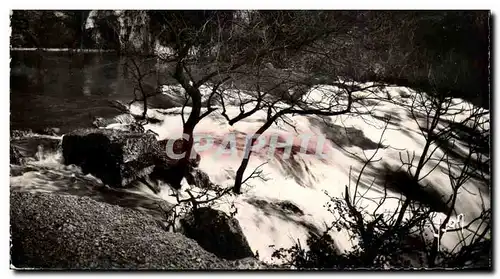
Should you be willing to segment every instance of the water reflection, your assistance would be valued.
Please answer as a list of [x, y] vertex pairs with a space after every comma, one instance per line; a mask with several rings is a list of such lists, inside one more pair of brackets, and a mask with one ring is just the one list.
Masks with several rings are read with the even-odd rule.
[[[10, 97], [11, 105], [11, 129], [22, 129], [26, 128], [39, 129], [46, 127], [59, 127], [63, 133], [78, 127], [89, 127], [91, 123], [90, 116], [95, 115], [110, 117], [118, 113], [114, 108], [109, 107], [108, 101], [112, 99], [128, 102], [133, 99], [133, 93], [134, 83], [133, 74], [125, 70], [127, 59], [112, 53], [81, 53], [55, 52], [11, 51]], [[140, 62], [141, 71], [148, 71], [152, 73], [144, 79], [144, 87], [154, 91], [157, 85], [165, 82], [166, 75], [158, 75], [155, 71], [157, 61], [151, 60]], [[160, 96], [151, 102], [151, 106], [162, 107], [170, 105]]]

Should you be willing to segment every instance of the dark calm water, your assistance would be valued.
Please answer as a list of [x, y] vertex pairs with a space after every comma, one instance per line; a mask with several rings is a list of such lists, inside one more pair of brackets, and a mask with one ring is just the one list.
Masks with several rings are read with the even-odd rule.
[[[89, 127], [92, 116], [109, 117], [118, 114], [117, 110], [109, 106], [108, 100], [129, 101], [133, 99], [133, 93], [135, 84], [130, 64], [125, 64], [128, 60], [113, 53], [85, 53], [73, 54], [65, 52], [47, 52], [39, 53], [31, 51], [11, 51], [10, 101], [10, 129], [41, 129], [47, 127], [58, 127], [64, 132], [81, 127]], [[155, 61], [146, 61], [141, 64], [142, 70], [155, 70], [145, 80], [145, 87], [152, 91], [158, 84], [165, 83], [161, 79], [166, 76], [154, 69], [157, 69]], [[151, 106], [164, 108], [169, 107], [169, 102], [162, 96], [157, 96], [151, 102]]]

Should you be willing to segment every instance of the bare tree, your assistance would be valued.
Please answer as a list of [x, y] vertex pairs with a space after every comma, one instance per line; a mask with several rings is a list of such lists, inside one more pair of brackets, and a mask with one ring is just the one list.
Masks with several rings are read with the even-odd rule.
[[157, 73], [157, 69], [152, 68], [147, 71], [144, 66], [146, 66], [144, 62], [148, 62], [143, 59], [136, 59], [139, 57], [132, 55], [130, 55], [125, 58], [126, 60], [124, 66], [127, 73], [131, 73], [132, 79], [134, 86], [133, 91], [134, 97], [128, 104], [129, 106], [136, 102], [142, 102], [143, 105], [142, 120], [148, 121], [147, 113], [148, 109], [148, 99], [161, 93], [161, 89], [157, 87], [153, 88], [146, 83], [146, 79]]
[[[357, 59], [345, 59], [346, 50], [352, 47], [352, 39], [357, 33], [350, 32], [353, 23], [360, 16], [358, 12], [308, 11], [220, 11], [166, 12], [157, 11], [150, 13], [157, 39], [164, 42], [172, 51], [155, 54], [155, 59], [170, 70], [170, 77], [181, 86], [185, 93], [185, 106], [189, 104], [192, 108], [186, 120], [183, 116], [184, 149], [185, 158], [179, 162], [186, 165], [192, 151], [194, 130], [199, 121], [220, 107], [223, 115], [231, 125], [261, 110], [268, 111], [265, 123], [254, 135], [259, 136], [278, 120], [286, 121], [286, 115], [313, 115], [332, 116], [351, 112], [352, 105], [356, 100], [352, 93], [370, 88], [356, 86], [354, 82], [362, 73], [362, 66]], [[147, 114], [147, 100], [151, 93], [145, 91], [142, 85], [143, 77], [150, 72], [141, 70], [137, 63], [133, 62], [132, 66], [138, 86], [136, 91], [141, 95], [132, 101], [141, 100], [145, 105], [143, 117]], [[237, 172], [234, 188], [234, 193], [239, 193], [253, 144], [257, 138], [253, 138], [251, 142], [247, 143], [248, 152]], [[240, 100], [238, 104], [241, 113], [232, 119], [226, 114], [227, 99], [234, 98], [235, 91]], [[313, 88], [324, 81], [325, 76], [328, 84], [333, 85], [329, 91], [313, 98], [307, 94]], [[255, 91], [250, 94], [250, 99], [241, 98], [241, 91]], [[338, 71], [338, 68], [350, 68], [348, 72]]]
[[[292, 255], [293, 263], [305, 266], [345, 268], [374, 267], [378, 268], [399, 267], [425, 267], [486, 268], [491, 265], [491, 209], [485, 197], [490, 195], [489, 158], [489, 124], [488, 111], [473, 106], [466, 102], [441, 92], [434, 91], [427, 94], [420, 92], [413, 95], [410, 104], [398, 103], [407, 108], [411, 117], [417, 124], [421, 136], [424, 140], [423, 148], [419, 155], [414, 152], [400, 152], [401, 165], [376, 167], [378, 148], [370, 157], [358, 158], [364, 162], [358, 173], [345, 189], [345, 196], [341, 198], [331, 197], [330, 211], [338, 218], [327, 228], [326, 235], [333, 228], [347, 231], [351, 238], [359, 240], [352, 251], [343, 254], [333, 249], [331, 255], [323, 254], [325, 250], [306, 253], [297, 244], [293, 249], [277, 250], [276, 255], [282, 258], [287, 253]], [[457, 211], [457, 202], [464, 193], [479, 196], [481, 200], [481, 212], [477, 213]], [[449, 183], [449, 188], [434, 189], [427, 178], [432, 174], [446, 178]], [[456, 246], [448, 250], [442, 247], [442, 241], [445, 234], [456, 234]], [[373, 196], [375, 184], [384, 187], [379, 197]], [[397, 203], [396, 207], [387, 212], [387, 203], [394, 199]], [[473, 180], [478, 189], [468, 189], [467, 182]], [[382, 146], [383, 134], [389, 125], [385, 125], [378, 146]], [[315, 241], [325, 241], [326, 236], [315, 236]], [[441, 219], [436, 225], [436, 212], [440, 212]], [[462, 214], [468, 214], [469, 218], [465, 221]]]
[[[160, 54], [156, 57], [163, 63], [171, 65], [171, 77], [182, 86], [186, 94], [186, 101], [191, 102], [191, 110], [187, 119], [183, 119], [183, 132], [186, 136], [184, 142], [185, 160], [180, 161], [187, 164], [193, 144], [193, 132], [200, 120], [215, 110], [216, 96], [224, 98], [225, 92], [220, 86], [224, 84], [233, 84], [238, 82], [235, 78], [238, 72], [246, 72], [250, 69], [256, 69], [269, 61], [275, 56], [287, 52], [294, 52], [322, 38], [335, 31], [339, 24], [334, 24], [333, 20], [325, 21], [331, 15], [327, 12], [289, 11], [277, 12], [271, 15], [264, 12], [250, 12], [244, 13], [240, 11], [236, 13], [208, 12], [193, 19], [186, 14], [174, 12], [165, 12], [156, 15], [163, 18], [161, 27], [164, 34], [169, 38], [173, 53]], [[211, 86], [208, 96], [202, 96], [201, 86]], [[206, 111], [202, 113], [202, 106], [206, 106]], [[284, 113], [280, 113], [275, 119]], [[291, 108], [288, 112], [293, 113]], [[313, 113], [306, 111], [302, 113]], [[274, 32], [270, 31], [274, 27]]]
[[[236, 116], [229, 117], [227, 114], [226, 103], [227, 94], [218, 94], [218, 98], [222, 110], [221, 114], [232, 125], [250, 116], [259, 111], [267, 111], [265, 122], [246, 143], [244, 157], [236, 173], [234, 188], [234, 193], [240, 193], [244, 174], [252, 153], [252, 148], [262, 133], [279, 120], [287, 123], [287, 116], [294, 115], [302, 115], [333, 116], [356, 112], [355, 103], [361, 103], [362, 99], [367, 99], [368, 96], [356, 95], [356, 93], [379, 87], [381, 85], [376, 83], [360, 86], [356, 82], [360, 77], [361, 73], [358, 69], [362, 67], [356, 59], [350, 61], [344, 60], [341, 55], [350, 42], [349, 34], [344, 27], [352, 18], [345, 19], [342, 17], [333, 19], [332, 25], [337, 26], [336, 32], [332, 32], [292, 52], [279, 52], [279, 58], [271, 61], [281, 63], [282, 68], [276, 68], [270, 63], [243, 68], [232, 74], [239, 74], [241, 79], [251, 80], [253, 86], [244, 88], [244, 92], [235, 86], [231, 86], [233, 94], [237, 94], [237, 105], [240, 111]], [[342, 68], [351, 67], [351, 71], [341, 76], [337, 69], [340, 64]]]
[[[320, 96], [309, 96], [307, 91], [301, 92], [294, 92], [290, 95], [290, 90], [277, 98], [271, 98], [271, 100], [264, 100], [266, 93], [262, 94], [258, 94], [254, 107], [249, 111], [242, 110], [240, 114], [231, 119], [227, 118], [230, 124], [249, 116], [259, 110], [263, 109], [267, 111], [267, 115], [264, 124], [255, 132], [253, 137], [249, 138], [245, 146], [245, 155], [236, 173], [234, 188], [234, 193], [240, 193], [243, 180], [243, 176], [250, 159], [252, 152], [252, 147], [262, 134], [273, 124], [280, 119], [286, 123], [286, 115], [308, 115], [331, 116], [346, 114], [352, 111], [353, 102], [359, 100], [353, 96], [353, 93], [373, 87], [374, 85], [364, 87], [354, 86], [352, 82], [338, 83], [338, 87], [332, 87], [331, 89], [319, 88]], [[296, 88], [296, 85], [289, 89]]]
[[[345, 194], [343, 198], [332, 197], [328, 209], [336, 216], [335, 220], [326, 230], [323, 235], [312, 235], [308, 241], [311, 250], [306, 252], [300, 243], [288, 249], [278, 249], [274, 256], [283, 259], [289, 259], [287, 265], [305, 268], [399, 268], [403, 267], [466, 268], [486, 268], [491, 266], [491, 210], [480, 189], [476, 191], [476, 195], [481, 195], [482, 211], [477, 215], [464, 220], [463, 215], [457, 211], [457, 201], [462, 191], [473, 192], [465, 184], [471, 179], [476, 179], [476, 184], [489, 185], [489, 175], [484, 171], [489, 159], [483, 157], [487, 153], [484, 148], [485, 138], [489, 132], [488, 122], [483, 109], [473, 107], [450, 97], [444, 97], [416, 95], [410, 107], [426, 141], [420, 156], [406, 152], [406, 158], [401, 154], [401, 163], [399, 167], [384, 166], [382, 169], [375, 167], [380, 159], [378, 147], [371, 156], [358, 157], [364, 162], [356, 176], [350, 175], [349, 185], [345, 189]], [[422, 185], [431, 173], [448, 178], [450, 188], [443, 193], [436, 192], [432, 193], [444, 207], [440, 208], [430, 201], [426, 194], [430, 189]], [[341, 253], [337, 250], [328, 234], [333, 229], [348, 233], [353, 242], [353, 250]], [[456, 234], [456, 246], [446, 250], [441, 244], [444, 234]], [[392, 200], [397, 200], [397, 207], [387, 211], [387, 204]], [[373, 188], [383, 186], [380, 196], [373, 197]], [[378, 146], [382, 146], [384, 134], [389, 125], [387, 121], [380, 138]], [[436, 224], [436, 211], [441, 211], [441, 220]], [[315, 249], [317, 245], [322, 245], [322, 249]], [[385, 175], [376, 176], [384, 171]]]

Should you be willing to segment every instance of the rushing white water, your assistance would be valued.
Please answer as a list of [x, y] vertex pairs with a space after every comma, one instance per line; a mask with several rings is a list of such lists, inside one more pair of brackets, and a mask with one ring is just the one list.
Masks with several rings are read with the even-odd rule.
[[[80, 168], [73, 165], [64, 166], [61, 149], [55, 149], [39, 148], [35, 158], [27, 161], [21, 166], [15, 165], [11, 165], [10, 178], [10, 186], [12, 190], [34, 192], [52, 192], [67, 195], [84, 196], [92, 198], [98, 201], [105, 202], [135, 209], [142, 211], [160, 220], [164, 220], [164, 213], [158, 205], [161, 205], [164, 210], [171, 206], [158, 197], [152, 194], [148, 187], [140, 183], [134, 183], [131, 188], [123, 189], [113, 189], [103, 184], [101, 180], [89, 174], [83, 174]], [[26, 141], [16, 144], [21, 150], [30, 148]], [[41, 140], [35, 135], [33, 135], [32, 142]]]
[[[299, 240], [304, 245], [310, 226], [321, 230], [334, 218], [323, 206], [329, 200], [324, 191], [335, 197], [342, 197], [346, 186], [349, 182], [349, 168], [356, 177], [363, 163], [354, 156], [370, 157], [376, 149], [367, 150], [362, 146], [350, 145], [339, 146], [328, 140], [322, 148], [329, 154], [324, 160], [310, 154], [296, 154], [291, 160], [282, 160], [265, 156], [260, 153], [252, 156], [246, 174], [261, 165], [263, 172], [269, 180], [265, 181], [254, 179], [244, 186], [243, 194], [237, 197], [228, 197], [227, 205], [233, 201], [238, 209], [237, 217], [254, 251], [258, 250], [260, 257], [265, 260], [270, 260], [273, 249], [270, 245], [277, 247], [289, 247]], [[416, 93], [401, 87], [389, 87], [379, 95], [390, 94], [392, 100], [365, 106], [365, 111], [374, 109], [372, 115], [345, 115], [327, 118], [326, 122], [337, 125], [332, 128], [321, 127], [321, 121], [314, 117], [294, 116], [289, 117], [289, 125], [279, 122], [266, 131], [263, 136], [275, 134], [297, 137], [305, 134], [333, 138], [342, 133], [342, 129], [355, 128], [363, 132], [353, 137], [367, 137], [366, 142], [378, 143], [385, 124], [383, 117], [391, 116], [391, 121], [380, 142], [387, 148], [379, 149], [375, 158], [381, 160], [368, 166], [362, 180], [366, 199], [359, 205], [365, 207], [368, 213], [375, 208], [375, 203], [368, 202], [368, 198], [380, 199], [383, 180], [375, 179], [373, 188], [367, 189], [367, 186], [385, 164], [396, 168], [401, 165], [400, 156], [415, 152], [415, 164], [419, 159], [425, 140], [405, 103]], [[195, 131], [198, 135], [207, 134], [221, 142], [230, 134], [252, 134], [262, 125], [266, 115], [260, 111], [230, 127], [218, 111], [215, 111], [199, 123]], [[456, 215], [462, 214], [467, 222], [477, 217], [482, 211], [482, 207], [490, 208], [489, 186], [472, 177], [459, 193], [456, 205]], [[242, 159], [243, 151], [223, 158], [214, 156], [214, 152], [203, 151], [200, 168], [209, 174], [214, 182], [227, 187], [233, 186], [235, 173]], [[179, 108], [166, 110], [150, 110], [151, 117], [163, 117], [163, 124], [151, 124], [146, 127], [156, 132], [160, 139], [181, 137], [182, 125]], [[439, 194], [450, 194], [452, 190], [447, 176], [442, 170], [447, 166], [443, 163], [423, 180], [422, 184], [430, 183]], [[296, 216], [257, 206], [255, 200], [263, 200], [273, 204], [282, 201], [290, 201], [303, 210], [304, 215]], [[352, 246], [345, 233], [339, 232], [333, 238], [340, 249], [348, 249]], [[455, 245], [458, 235], [450, 233], [445, 235], [441, 244], [449, 248]], [[398, 205], [395, 199], [387, 199], [383, 206], [388, 211], [394, 210]], [[239, 114], [239, 107], [228, 107], [227, 113], [230, 117]], [[430, 163], [423, 168], [423, 174], [431, 171], [435, 164]], [[472, 105], [456, 98], [456, 105], [472, 107]], [[444, 153], [438, 147], [432, 158], [440, 158]], [[467, 115], [457, 115], [455, 121], [463, 119]], [[436, 225], [443, 214], [436, 214]], [[400, 197], [400, 193], [388, 193], [395, 197]], [[189, 114], [189, 108], [185, 108], [185, 115]], [[322, 95], [316, 91], [309, 94]], [[132, 112], [137, 112], [138, 108], [132, 108]]]
[[[265, 261], [271, 261], [271, 255], [275, 248], [290, 247], [298, 241], [304, 245], [311, 229], [322, 231], [334, 218], [324, 206], [329, 200], [324, 191], [335, 197], [343, 197], [346, 185], [350, 183], [349, 175], [352, 171], [351, 184], [364, 164], [359, 158], [370, 157], [376, 149], [372, 146], [380, 141], [384, 147], [379, 149], [374, 159], [379, 160], [367, 166], [359, 191], [367, 194], [360, 204], [370, 213], [376, 205], [368, 200], [381, 198], [382, 179], [376, 179], [385, 165], [396, 168], [401, 165], [400, 155], [415, 154], [415, 163], [419, 160], [425, 141], [407, 106], [408, 98], [416, 93], [402, 87], [388, 87], [377, 93], [382, 96], [391, 95], [391, 101], [368, 103], [363, 107], [357, 107], [358, 111], [374, 111], [369, 116], [352, 114], [323, 118], [300, 116], [289, 116], [288, 124], [281, 121], [272, 125], [263, 135], [264, 137], [278, 134], [282, 137], [298, 137], [305, 135], [329, 139], [319, 148], [328, 155], [323, 159], [313, 154], [297, 153], [287, 160], [276, 157], [268, 157], [265, 152], [257, 152], [250, 160], [246, 174], [260, 166], [267, 180], [252, 179], [244, 186], [242, 195], [227, 195], [217, 206], [222, 210], [229, 212], [233, 203], [237, 210], [236, 215], [253, 251], [258, 251], [260, 258]], [[218, 110], [201, 120], [195, 130], [195, 135], [210, 135], [215, 142], [214, 148], [201, 152], [200, 168], [208, 174], [213, 182], [229, 188], [234, 184], [235, 174], [243, 155], [241, 145], [236, 153], [216, 157], [216, 146], [222, 144], [229, 135], [244, 136], [255, 132], [263, 124], [266, 114], [262, 110], [230, 127]], [[35, 164], [41, 168], [11, 178], [11, 187], [31, 187], [52, 191], [80, 183], [73, 181], [71, 177], [94, 184], [101, 181], [88, 175], [84, 176], [76, 169], [62, 166], [55, 155]], [[490, 208], [489, 185], [472, 177], [459, 193], [455, 208], [457, 216], [462, 214], [466, 222], [478, 217], [483, 208]], [[166, 109], [148, 109], [150, 117], [162, 120], [160, 124], [148, 124], [145, 128], [157, 132], [159, 139], [179, 138], [182, 134], [181, 108]], [[423, 180], [423, 184], [429, 183], [440, 194], [451, 194], [451, 187], [447, 175], [442, 171], [446, 166], [443, 162]], [[153, 199], [160, 198], [172, 203], [176, 202], [170, 195], [172, 190], [165, 187], [156, 198], [146, 187], [139, 187], [136, 192]], [[338, 248], [346, 250], [353, 246], [345, 231], [331, 233]], [[282, 210], [276, 205], [283, 201], [292, 202], [304, 213], [296, 214]], [[449, 233], [444, 236], [441, 245], [452, 249], [458, 239], [458, 233]], [[390, 211], [398, 207], [398, 199], [388, 199], [383, 205], [383, 210]], [[232, 116], [239, 114], [239, 107], [227, 106], [227, 115]], [[346, 129], [357, 129], [354, 138], [347, 139]], [[133, 105], [130, 113], [142, 114], [142, 107]], [[431, 171], [435, 166], [431, 163], [423, 168], [423, 174]], [[440, 158], [444, 151], [438, 148], [432, 158]], [[390, 115], [391, 119], [384, 134], [385, 121]], [[400, 197], [400, 193], [388, 192], [389, 196]], [[463, 106], [464, 102], [458, 99], [455, 104]], [[184, 111], [187, 117], [190, 110], [188, 106]], [[465, 115], [459, 115], [454, 121], [458, 121]], [[314, 90], [308, 94], [321, 94]], [[50, 169], [44, 174], [41, 169]], [[330, 127], [324, 123], [337, 125]], [[185, 182], [183, 188], [190, 187]], [[373, 187], [367, 187], [373, 182]]]

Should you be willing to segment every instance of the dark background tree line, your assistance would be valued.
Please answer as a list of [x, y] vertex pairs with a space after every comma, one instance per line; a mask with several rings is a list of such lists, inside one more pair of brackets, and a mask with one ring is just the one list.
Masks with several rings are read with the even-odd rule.
[[[451, 84], [447, 81], [440, 81], [434, 86], [454, 96], [466, 98], [483, 107], [489, 107], [489, 57], [490, 43], [489, 13], [484, 11], [328, 11], [331, 16], [348, 24], [342, 27], [343, 36], [337, 36], [334, 43], [344, 42], [343, 57], [356, 62], [360, 81], [379, 81], [416, 88], [429, 92], [429, 75], [436, 71], [446, 75], [457, 76], [457, 83]], [[272, 26], [272, 22], [279, 16], [282, 23], [293, 21], [294, 13], [275, 11], [252, 11], [246, 15], [241, 11], [204, 11], [200, 10], [182, 11], [124, 11], [125, 25], [120, 26], [117, 15], [111, 11], [98, 11], [93, 14], [94, 24], [93, 28], [85, 29], [90, 12], [81, 10], [57, 11], [42, 10], [40, 11], [16, 10], [11, 15], [11, 47], [47, 48], [90, 48], [113, 49], [120, 53], [125, 51], [124, 37], [129, 36], [137, 26], [136, 17], [141, 14], [147, 18], [144, 30], [134, 30], [150, 37], [141, 52], [152, 52], [156, 41], [165, 46], [175, 46], [175, 35], [163, 27], [169, 23], [174, 24], [173, 28], [181, 28], [180, 24], [192, 27], [191, 30], [202, 27], [208, 18], [216, 16], [227, 30], [237, 28], [239, 20], [251, 20], [249, 16], [265, 20], [259, 24], [267, 24], [266, 32], [280, 38], [286, 35], [286, 30], [282, 30], [278, 25]], [[205, 41], [198, 36], [198, 44], [206, 44], [215, 30], [215, 26], [205, 26]], [[352, 74], [353, 69], [340, 64], [334, 69], [340, 74]], [[280, 67], [280, 55], [275, 55], [273, 63], [275, 67]], [[302, 60], [319, 61], [303, 55]], [[189, 36], [187, 32], [181, 35], [184, 39]], [[283, 38], [291, 40], [295, 38]]]

